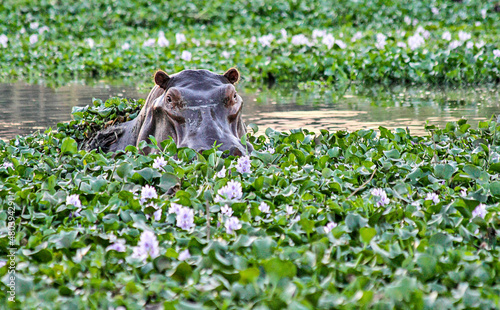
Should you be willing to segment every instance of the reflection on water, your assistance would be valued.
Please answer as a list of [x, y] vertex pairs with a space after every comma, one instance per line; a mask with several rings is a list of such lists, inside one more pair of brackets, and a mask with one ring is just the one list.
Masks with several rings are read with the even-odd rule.
[[[446, 122], [457, 120], [463, 117], [468, 119], [473, 126], [477, 126], [478, 121], [489, 119], [492, 115], [500, 112], [500, 102], [499, 95], [494, 86], [490, 88], [446, 89], [432, 89], [396, 87], [388, 89], [383, 87], [369, 88], [352, 87], [339, 91], [309, 91], [288, 89], [252, 90], [239, 85], [239, 89], [245, 103], [244, 118], [247, 123], [256, 123], [262, 131], [269, 126], [277, 130], [287, 130], [300, 127], [316, 132], [320, 129], [337, 130], [355, 130], [363, 128], [377, 128], [381, 126], [392, 128], [409, 128], [413, 134], [425, 134], [424, 125], [426, 121], [442, 127]], [[83, 106], [91, 103], [92, 98], [106, 99], [113, 96], [132, 98], [146, 98], [148, 89], [139, 90], [130, 86], [111, 86], [98, 84], [94, 86], [74, 85], [53, 89], [38, 85], [28, 85], [21, 83], [0, 84], [0, 138], [6, 140], [20, 134], [27, 134], [37, 130], [44, 130], [48, 127], [55, 127], [58, 122], [69, 121], [72, 106]]]

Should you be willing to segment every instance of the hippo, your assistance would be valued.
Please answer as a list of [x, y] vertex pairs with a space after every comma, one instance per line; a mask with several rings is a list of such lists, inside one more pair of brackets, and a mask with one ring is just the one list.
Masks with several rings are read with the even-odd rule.
[[[83, 146], [85, 150], [99, 149], [105, 152], [111, 152], [123, 150], [129, 145], [138, 146], [141, 141], [149, 141], [149, 136], [153, 136], [159, 144], [164, 140], [170, 137], [174, 140], [178, 147], [188, 147], [199, 152], [210, 149], [216, 144], [220, 145], [219, 150], [224, 151], [229, 150], [229, 155], [240, 156], [253, 150], [250, 144], [242, 145], [240, 138], [246, 134], [246, 127], [241, 117], [243, 104], [242, 98], [237, 93], [235, 86], [241, 76], [236, 68], [231, 68], [222, 75], [206, 70], [184, 70], [170, 76], [161, 69], [154, 74], [155, 85], [150, 92], [138, 116], [134, 119], [105, 129], [99, 132]], [[158, 150], [147, 147], [141, 151], [145, 154], [154, 153]]]

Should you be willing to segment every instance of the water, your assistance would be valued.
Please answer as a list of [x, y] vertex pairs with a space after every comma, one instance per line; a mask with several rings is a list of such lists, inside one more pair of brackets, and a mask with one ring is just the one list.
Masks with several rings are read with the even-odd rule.
[[[350, 87], [346, 89], [323, 91], [300, 90], [289, 88], [259, 89], [250, 89], [240, 85], [238, 89], [245, 103], [243, 116], [246, 123], [256, 123], [262, 132], [268, 127], [283, 131], [301, 127], [317, 132], [321, 129], [336, 130], [353, 130], [383, 126], [391, 129], [408, 127], [413, 134], [426, 135], [424, 128], [425, 121], [442, 127], [449, 121], [454, 121], [464, 117], [475, 127], [479, 121], [489, 119], [494, 113], [500, 113], [500, 96], [495, 86], [478, 88], [452, 89], [448, 88], [434, 89], [398, 87], [388, 88], [377, 87], [371, 88]], [[101, 84], [90, 86], [74, 84], [54, 89], [40, 85], [30, 85], [22, 83], [0, 84], [0, 138], [6, 140], [38, 130], [44, 131], [48, 127], [55, 128], [57, 123], [70, 120], [72, 106], [83, 106], [91, 103], [92, 98], [106, 99], [113, 96], [132, 98], [145, 98], [150, 89], [138, 89], [133, 86], [121, 86]]]

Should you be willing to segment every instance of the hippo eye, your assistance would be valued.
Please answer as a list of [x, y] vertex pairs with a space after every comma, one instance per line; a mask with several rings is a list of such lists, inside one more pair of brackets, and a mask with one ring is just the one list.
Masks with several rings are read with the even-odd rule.
[[167, 101], [168, 103], [172, 103], [172, 98], [169, 96], [167, 96]]

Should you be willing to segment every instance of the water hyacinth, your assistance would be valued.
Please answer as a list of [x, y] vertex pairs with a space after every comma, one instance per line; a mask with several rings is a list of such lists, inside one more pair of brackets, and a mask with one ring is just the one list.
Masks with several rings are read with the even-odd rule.
[[146, 186], [142, 187], [141, 196], [140, 201], [142, 205], [146, 200], [151, 199], [156, 199], [158, 196], [155, 188], [149, 185], [144, 185]]
[[242, 188], [241, 183], [240, 183], [236, 181], [232, 180], [227, 183], [227, 185], [223, 187], [218, 190], [218, 194], [214, 200], [216, 202], [220, 202], [226, 200], [239, 200], [242, 196]]
[[455, 40], [451, 42], [450, 41], [449, 48], [451, 50], [456, 49], [458, 47], [462, 45], [463, 44], [459, 41]]
[[4, 34], [1, 34], [0, 37], [0, 45], [4, 48], [8, 47], [7, 46], [8, 41], [8, 37]]
[[183, 51], [181, 55], [181, 59], [187, 61], [191, 61], [192, 57], [192, 54], [188, 51]]
[[123, 239], [119, 239], [117, 240], [106, 248], [106, 252], [113, 250], [113, 251], [120, 252], [125, 252], [126, 250], [125, 240]]
[[140, 240], [137, 246], [133, 250], [132, 258], [137, 258], [146, 261], [149, 255], [153, 259], [160, 255], [159, 248], [159, 243], [154, 232], [147, 230], [141, 234]]
[[72, 205], [77, 208], [81, 208], [81, 202], [78, 194], [71, 194], [73, 195], [68, 195], [66, 198], [66, 205]]
[[484, 219], [487, 213], [486, 209], [486, 205], [485, 205], [481, 203], [473, 210], [472, 215], [473, 219], [475, 217], [480, 217]]
[[288, 205], [286, 207], [286, 211], [287, 215], [290, 215], [294, 213], [294, 210], [292, 206]]
[[351, 39], [351, 42], [354, 42], [362, 38], [363, 36], [362, 32], [358, 31], [358, 33], [357, 31]]
[[418, 33], [417, 33], [408, 38], [408, 47], [412, 50], [414, 50], [425, 44], [425, 41], [423, 37]]
[[467, 189], [462, 189], [460, 192], [460, 196], [465, 197], [467, 197]]
[[122, 50], [126, 50], [130, 49], [130, 44], [126, 42], [126, 43], [123, 44], [121, 48]]
[[309, 39], [303, 34], [293, 35], [292, 38], [291, 43], [294, 45], [298, 46], [299, 45], [309, 45]]
[[387, 38], [384, 34], [380, 33], [379, 32], [376, 36], [376, 40], [375, 47], [378, 49], [384, 49], [385, 45], [387, 44], [386, 39]]
[[14, 167], [13, 163], [9, 162], [5, 162], [2, 164], [2, 168], [8, 169], [11, 168], [9, 169], [14, 169]]
[[[153, 217], [155, 221], [160, 221], [162, 213], [162, 209], [158, 205], [154, 203], [151, 203], [145, 206], [146, 207], [152, 207], [156, 210], [153, 214]], [[146, 215], [149, 220], [150, 215], [148, 215], [150, 214]]]
[[270, 213], [270, 208], [268, 204], [264, 202], [261, 202], [258, 208], [262, 213]]
[[322, 228], [324, 229], [324, 230], [327, 234], [336, 227], [338, 226], [338, 224], [334, 222], [330, 222]]
[[83, 41], [92, 49], [94, 47], [95, 43], [93, 39], [91, 38], [87, 38]]
[[224, 50], [221, 54], [222, 57], [226, 59], [229, 59], [231, 56], [229, 52], [225, 51]]
[[371, 195], [379, 197], [379, 199], [377, 202], [377, 206], [381, 207], [389, 203], [390, 201], [391, 200], [387, 197], [387, 193], [383, 189], [379, 188], [376, 188], [371, 190]]
[[345, 49], [347, 47], [347, 43], [346, 45], [343, 41], [339, 40], [335, 40], [335, 45], [336, 43], [338, 47], [342, 49]]
[[217, 172], [216, 176], [219, 178], [224, 178], [226, 175], [226, 168], [223, 166], [221, 170], [218, 172]]
[[233, 234], [235, 230], [237, 230], [241, 229], [242, 226], [238, 218], [234, 217], [231, 217], [226, 220], [225, 225], [226, 233], [231, 234]]
[[179, 261], [185, 261], [185, 260], [190, 258], [191, 257], [190, 253], [188, 249], [185, 250], [180, 252], [178, 258]]
[[186, 36], [182, 33], [177, 33], [175, 36], [176, 40], [176, 44], [178, 45], [183, 43], [187, 41], [186, 38]]
[[313, 39], [317, 39], [319, 37], [323, 37], [327, 36], [327, 34], [326, 30], [322, 30], [314, 29], [312, 33], [312, 37]]
[[169, 214], [178, 214], [183, 206], [179, 204], [175, 203], [171, 203], [170, 207], [168, 211]]
[[158, 37], [158, 46], [161, 47], [165, 47], [169, 46], [170, 43], [168, 39], [167, 40], [163, 31], [160, 31]]
[[38, 35], [36, 34], [32, 34], [31, 36], [30, 34], [29, 41], [31, 45], [33, 45], [37, 43], [38, 41]]
[[176, 226], [184, 230], [189, 230], [195, 226], [194, 221], [194, 211], [191, 209], [187, 207], [181, 207], [178, 213], [177, 212], [176, 222], [177, 220]]
[[332, 34], [328, 34], [322, 38], [322, 43], [327, 46], [328, 49], [331, 49], [333, 46], [335, 42], [335, 39]]
[[458, 35], [459, 39], [459, 40], [463, 42], [471, 39], [471, 34], [468, 33], [463, 31], [459, 31]]
[[258, 41], [262, 46], [263, 47], [270, 47], [271, 45], [271, 43], [275, 38], [273, 34], [270, 34], [262, 36], [257, 39]]
[[287, 31], [285, 29], [281, 29], [280, 31], [280, 35], [281, 34], [283, 39], [286, 40], [287, 38]]
[[156, 41], [154, 38], [149, 38], [151, 39], [147, 39], [143, 44], [143, 47], [151, 47], [155, 45]]
[[226, 216], [231, 217], [233, 214], [233, 209], [226, 204], [226, 205], [223, 206], [220, 211], [221, 211], [222, 214]]
[[167, 165], [167, 163], [163, 157], [157, 157], [156, 159], [155, 157], [152, 167], [159, 170], [164, 171], [163, 167], [166, 165]]
[[451, 33], [448, 31], [444, 32], [442, 35], [442, 39], [445, 40], [450, 41], [452, 37], [451, 38]]
[[439, 203], [440, 200], [438, 195], [435, 193], [427, 193], [425, 200], [430, 200], [434, 202], [435, 204]]
[[239, 173], [249, 173], [250, 171], [250, 166], [251, 168], [249, 156], [240, 156], [237, 162], [236, 168]]
[[495, 58], [500, 58], [500, 50], [496, 49], [494, 51], [493, 49], [493, 54]]

